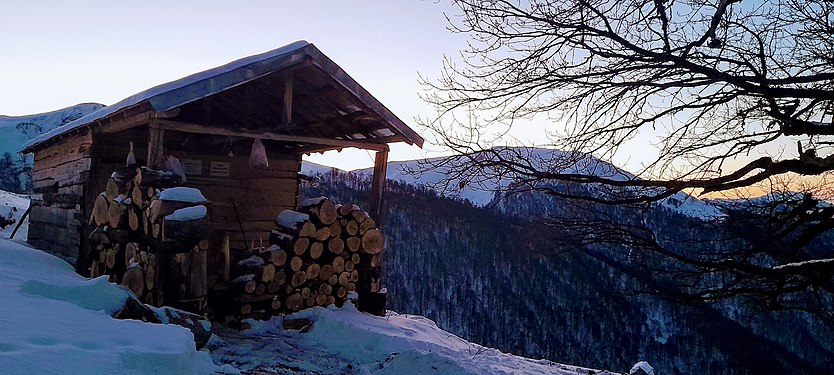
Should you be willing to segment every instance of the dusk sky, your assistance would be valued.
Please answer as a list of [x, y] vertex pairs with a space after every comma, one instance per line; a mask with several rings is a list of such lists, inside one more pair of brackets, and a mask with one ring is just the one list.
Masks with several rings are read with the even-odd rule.
[[[433, 113], [419, 98], [418, 74], [436, 78], [441, 68], [444, 55], [456, 55], [465, 45], [466, 37], [447, 32], [444, 12], [454, 17], [455, 11], [448, 2], [418, 1], [253, 1], [239, 2], [217, 1], [147, 1], [130, 3], [106, 1], [47, 1], [3, 2], [0, 6], [0, 43], [2, 50], [0, 73], [0, 115], [25, 115], [51, 111], [84, 102], [96, 102], [109, 105], [145, 89], [244, 57], [273, 49], [301, 39], [313, 43], [409, 125], [423, 133], [414, 123], [415, 115], [429, 116]], [[347, 169], [371, 166], [374, 160], [369, 152], [352, 150], [307, 159]], [[392, 147], [391, 160], [401, 160], [433, 155], [415, 147], [399, 144]]]
[[[52, 111], [85, 102], [95, 102], [109, 105], [146, 89], [247, 56], [271, 50], [298, 40], [305, 40], [314, 44], [405, 122], [427, 139], [424, 150], [402, 143], [392, 145], [389, 161], [441, 156], [443, 150], [431, 144], [431, 134], [416, 125], [415, 117], [431, 118], [435, 112], [419, 98], [419, 76], [437, 79], [443, 66], [444, 55], [457, 59], [467, 46], [468, 36], [449, 32], [447, 17], [458, 20], [460, 11], [447, 1], [438, 0], [356, 1], [169, 1], [119, 2], [91, 0], [75, 2], [57, 1], [0, 2], [0, 115], [26, 115]], [[548, 131], [556, 130], [556, 124], [543, 117], [533, 122], [521, 121], [495, 145], [542, 145], [548, 143]], [[615, 164], [637, 172], [643, 163], [657, 157], [656, 149], [647, 146], [654, 140], [651, 135], [642, 133], [621, 148], [613, 160]], [[308, 156], [307, 160], [348, 170], [373, 166], [373, 152], [348, 149], [338, 152]]]

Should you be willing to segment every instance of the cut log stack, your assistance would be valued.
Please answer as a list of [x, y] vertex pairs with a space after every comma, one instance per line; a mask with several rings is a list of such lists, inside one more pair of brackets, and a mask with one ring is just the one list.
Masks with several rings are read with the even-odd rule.
[[276, 220], [276, 229], [271, 234], [269, 247], [256, 250], [256, 254], [235, 264], [232, 271], [235, 277], [230, 288], [235, 291], [235, 300], [239, 316], [244, 317], [268, 316], [283, 313], [289, 313], [316, 306], [342, 305], [350, 291], [358, 291], [360, 304], [364, 294], [378, 292], [381, 269], [380, 255], [384, 244], [384, 240], [373, 219], [356, 205], [338, 205], [325, 197], [304, 200], [298, 212], [287, 210], [280, 213]]
[[[186, 201], [167, 199], [162, 192], [176, 184], [179, 180], [169, 172], [152, 170], [142, 167], [120, 173], [115, 171], [107, 181], [106, 190], [96, 197], [89, 220], [90, 231], [89, 240], [90, 278], [108, 274], [111, 281], [128, 287], [145, 303], [161, 306], [165, 301], [174, 302], [185, 299], [205, 296], [205, 281], [185, 292], [173, 287], [165, 288], [164, 284], [181, 283], [183, 278], [205, 278], [205, 253], [208, 247], [208, 218], [205, 206], [208, 202], [191, 199]], [[202, 256], [202, 270], [193, 270], [195, 264], [199, 265]], [[181, 255], [188, 252], [194, 255]]]

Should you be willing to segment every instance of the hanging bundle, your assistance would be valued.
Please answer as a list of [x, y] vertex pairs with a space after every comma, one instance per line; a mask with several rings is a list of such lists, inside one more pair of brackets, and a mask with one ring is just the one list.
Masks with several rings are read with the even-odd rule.
[[127, 154], [126, 165], [129, 167], [133, 167], [137, 165], [136, 159], [134, 153], [134, 146], [133, 141], [130, 141], [130, 147], [128, 155]]
[[249, 167], [255, 169], [264, 169], [268, 167], [268, 159], [265, 148], [262, 142], [259, 138], [256, 138], [253, 144], [250, 155], [249, 162]]
[[172, 172], [179, 177], [180, 181], [178, 182], [182, 183], [186, 182], [186, 174], [184, 168], [181, 163], [179, 159], [173, 155], [169, 154], [164, 157], [163, 166], [163, 170]]

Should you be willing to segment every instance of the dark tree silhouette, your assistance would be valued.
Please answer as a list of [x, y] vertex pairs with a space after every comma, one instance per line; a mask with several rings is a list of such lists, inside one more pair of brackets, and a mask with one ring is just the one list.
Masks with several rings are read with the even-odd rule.
[[0, 160], [0, 190], [15, 192], [22, 192], [21, 181], [20, 177], [22, 172], [23, 172], [20, 167], [21, 162], [16, 161], [9, 152], [5, 152]]
[[[831, 198], [817, 191], [764, 202], [756, 209], [732, 209], [725, 227], [755, 233], [751, 239], [702, 240], [697, 247], [659, 237], [656, 226], [646, 222], [646, 207], [680, 193], [724, 193], [792, 175], [826, 177], [834, 166], [834, 1], [652, 0], [565, 0], [491, 1], [454, 0], [462, 13], [449, 16], [452, 31], [469, 35], [470, 43], [459, 59], [448, 59], [440, 79], [426, 81], [425, 99], [438, 110], [438, 117], [423, 122], [443, 145], [460, 155], [426, 166], [450, 172], [444, 187], [454, 189], [473, 184], [488, 188], [487, 180], [512, 180], [515, 190], [533, 190], [563, 198], [588, 202], [599, 211], [599, 204], [621, 204], [633, 219], [595, 215], [553, 218], [554, 225], [576, 231], [584, 249], [600, 243], [617, 244], [646, 255], [646, 282], [657, 290], [679, 295], [680, 299], [717, 300], [743, 296], [763, 309], [807, 309], [831, 322], [834, 309], [834, 252], [812, 244], [834, 227], [834, 209], [818, 200]], [[519, 127], [519, 119], [553, 120], [552, 137], [544, 146], [566, 151], [546, 157], [522, 149], [492, 148], [494, 126]], [[632, 175], [591, 161], [590, 155], [607, 161], [642, 131], [657, 136], [657, 158]]]

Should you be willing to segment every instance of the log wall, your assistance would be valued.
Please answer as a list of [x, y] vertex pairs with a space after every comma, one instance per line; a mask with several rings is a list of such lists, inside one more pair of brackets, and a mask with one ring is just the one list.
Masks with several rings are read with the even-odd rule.
[[90, 171], [92, 164], [92, 137], [88, 133], [75, 136], [54, 145], [38, 151], [35, 155], [33, 178], [32, 208], [29, 218], [30, 222], [28, 240], [30, 244], [54, 254], [68, 261], [75, 265], [79, 256], [79, 250], [84, 242], [83, 230], [88, 216], [85, 206], [85, 193], [90, 177]]

